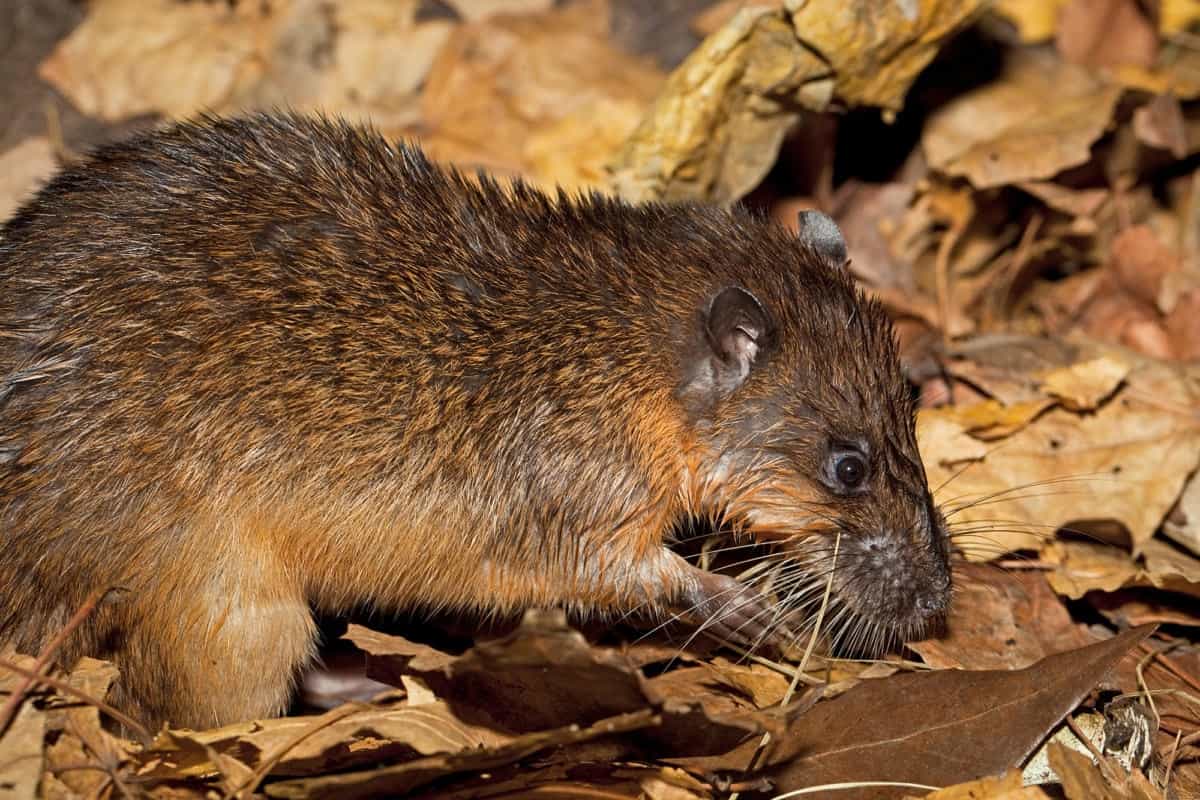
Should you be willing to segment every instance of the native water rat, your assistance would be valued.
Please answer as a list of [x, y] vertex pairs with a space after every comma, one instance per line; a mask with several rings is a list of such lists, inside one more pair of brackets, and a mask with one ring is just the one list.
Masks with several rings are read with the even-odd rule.
[[[829, 218], [810, 212], [795, 235], [749, 213], [690, 204], [635, 206], [596, 195], [573, 198], [444, 171], [410, 147], [393, 147], [375, 133], [342, 123], [283, 114], [200, 120], [111, 145], [53, 180], [3, 228], [0, 259], [0, 639], [36, 652], [94, 589], [116, 589], [66, 645], [64, 662], [88, 653], [120, 665], [119, 699], [147, 721], [206, 727], [280, 712], [315, 643], [310, 608], [513, 610], [555, 604], [583, 613], [682, 612], [727, 636], [762, 638], [832, 570], [834, 600], [862, 637], [918, 634], [944, 614], [950, 595], [947, 534], [929, 491], [915, 442], [912, 405], [885, 313], [851, 284], [842, 236]], [[697, 569], [666, 547], [676, 522], [718, 515], [760, 541], [776, 540], [788, 571], [771, 602], [732, 579]]]

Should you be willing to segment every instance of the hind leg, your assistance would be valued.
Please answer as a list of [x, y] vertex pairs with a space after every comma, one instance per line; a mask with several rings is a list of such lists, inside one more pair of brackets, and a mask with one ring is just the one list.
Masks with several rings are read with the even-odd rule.
[[127, 618], [126, 638], [118, 661], [121, 672], [118, 701], [151, 727], [167, 723], [174, 727], [209, 728], [244, 720], [274, 716], [286, 711], [300, 668], [314, 656], [316, 628], [301, 592], [265, 592], [271, 580], [253, 586], [246, 582], [233, 590], [223, 587], [172, 588], [168, 597], [130, 607], [136, 618]]

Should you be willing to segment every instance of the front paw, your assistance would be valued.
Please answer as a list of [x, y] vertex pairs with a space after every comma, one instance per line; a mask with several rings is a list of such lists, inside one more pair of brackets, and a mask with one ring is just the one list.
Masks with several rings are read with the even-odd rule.
[[760, 594], [731, 577], [693, 568], [689, 587], [680, 599], [676, 616], [695, 626], [698, 630], [723, 642], [734, 643], [753, 649], [774, 649], [779, 642], [779, 633], [782, 621], [782, 610], [770, 603]]

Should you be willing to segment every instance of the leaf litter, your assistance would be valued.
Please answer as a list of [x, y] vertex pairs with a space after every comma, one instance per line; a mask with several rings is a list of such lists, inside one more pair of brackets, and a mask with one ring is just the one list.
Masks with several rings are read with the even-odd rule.
[[[1200, 795], [1200, 413], [1200, 8], [1186, 0], [944, 2], [940, 0], [667, 3], [634, 9], [648, 33], [614, 33], [623, 0], [499, 0], [228, 3], [96, 0], [40, 65], [40, 75], [81, 113], [108, 122], [287, 106], [371, 121], [390, 137], [417, 139], [436, 159], [572, 189], [590, 188], [636, 199], [743, 201], [791, 225], [799, 208], [824, 208], [847, 232], [855, 277], [894, 314], [909, 375], [920, 398], [919, 435], [927, 470], [963, 555], [947, 631], [869, 663], [817, 650], [796, 677], [803, 642], [775, 659], [672, 638], [575, 626], [557, 613], [532, 611], [516, 628], [457, 644], [351, 626], [346, 638], [383, 691], [316, 715], [249, 721], [211, 731], [161, 730], [137, 737], [106, 701], [117, 674], [102, 661], [57, 666], [36, 681], [34, 654], [0, 656], [0, 797], [527, 797], [765, 798], [803, 790], [805, 797], [1177, 798]], [[0, 153], [0, 217], [10, 214], [81, 142], [47, 116], [47, 132]], [[670, 21], [700, 42], [674, 69], [625, 44], [649, 40]]]

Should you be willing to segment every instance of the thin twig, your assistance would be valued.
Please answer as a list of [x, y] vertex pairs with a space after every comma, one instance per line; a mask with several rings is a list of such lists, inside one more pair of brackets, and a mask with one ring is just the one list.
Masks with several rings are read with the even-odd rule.
[[104, 589], [92, 592], [67, 623], [43, 649], [32, 670], [32, 677], [28, 676], [14, 691], [0, 710], [0, 737], [6, 732], [19, 707], [30, 689], [35, 685], [51, 663], [55, 654], [69, 635], [74, 632], [93, 611], [110, 589]]
[[309, 726], [281, 746], [262, 762], [249, 779], [238, 786], [231, 787], [225, 794], [222, 800], [232, 800], [236, 797], [248, 797], [254, 794], [261, 783], [280, 760], [298, 745], [311, 736], [348, 716], [372, 708], [368, 704], [352, 702], [331, 711], [319, 717]]
[[19, 675], [27, 677], [33, 677], [36, 683], [55, 689], [63, 694], [72, 696], [82, 702], [94, 706], [118, 722], [133, 730], [143, 744], [148, 746], [152, 742], [152, 738], [147, 729], [131, 717], [113, 707], [107, 703], [92, 696], [62, 680], [42, 675], [38, 675], [31, 670], [26, 669], [4, 659], [0, 659], [0, 668], [9, 670]]
[[1168, 760], [1163, 783], [1161, 787], [1164, 797], [1166, 797], [1169, 784], [1174, 764], [1181, 745], [1181, 738], [1182, 732], [1178, 732]]

